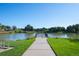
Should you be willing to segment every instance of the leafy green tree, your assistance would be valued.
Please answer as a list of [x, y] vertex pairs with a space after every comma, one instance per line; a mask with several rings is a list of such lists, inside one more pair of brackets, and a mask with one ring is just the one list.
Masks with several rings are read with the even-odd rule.
[[47, 28], [44, 27], [40, 30], [44, 33], [47, 33], [48, 29], [47, 31]]
[[29, 25], [28, 24], [25, 28], [25, 31], [33, 31], [33, 26]]
[[7, 31], [11, 31], [11, 27], [9, 26], [5, 26], [4, 30]]
[[67, 32], [72, 33], [79, 33], [79, 24], [74, 24], [76, 25], [69, 25], [66, 30]]
[[16, 26], [12, 26], [12, 29], [15, 30], [18, 28]]
[[65, 28], [63, 27], [52, 27], [48, 29], [48, 32], [52, 33], [53, 32], [65, 32]]

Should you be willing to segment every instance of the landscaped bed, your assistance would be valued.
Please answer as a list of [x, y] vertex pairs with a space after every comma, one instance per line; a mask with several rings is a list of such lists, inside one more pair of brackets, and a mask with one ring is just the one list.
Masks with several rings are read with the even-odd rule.
[[22, 40], [10, 41], [9, 44], [10, 46], [15, 47], [13, 49], [0, 53], [0, 56], [19, 56], [23, 54], [29, 47], [33, 42], [34, 42], [35, 38], [29, 38], [31, 39], [26, 40], [28, 39]]
[[79, 56], [79, 41], [75, 39], [71, 39], [59, 38], [48, 38], [48, 43], [49, 43], [51, 47], [54, 51], [56, 54], [56, 55], [61, 56]]

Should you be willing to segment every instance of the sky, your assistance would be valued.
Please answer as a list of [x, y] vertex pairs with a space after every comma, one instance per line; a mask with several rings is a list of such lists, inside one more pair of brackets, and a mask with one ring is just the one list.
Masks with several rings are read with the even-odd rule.
[[26, 4], [22, 3], [17, 4], [19, 3], [12, 4], [8, 3], [4, 4], [6, 3], [0, 3], [0, 23], [5, 24], [3, 25], [16, 26], [19, 28], [23, 28], [27, 25], [29, 24], [33, 26], [35, 28], [40, 28], [44, 27], [49, 28], [50, 27], [61, 26], [66, 27], [70, 25], [77, 24], [79, 24], [79, 4], [68, 4], [54, 3], [48, 3], [50, 4], [44, 3], [36, 3], [38, 4], [34, 3], [24, 3]]

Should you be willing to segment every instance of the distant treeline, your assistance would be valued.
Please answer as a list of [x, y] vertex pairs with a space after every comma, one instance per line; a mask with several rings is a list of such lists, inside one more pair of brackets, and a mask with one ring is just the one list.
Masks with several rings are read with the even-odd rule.
[[41, 28], [34, 30], [38, 32], [39, 32], [52, 33], [59, 33], [57, 32], [64, 33], [79, 33], [79, 24], [74, 24], [76, 25], [70, 25], [66, 27], [68, 28], [62, 27], [57, 27], [45, 28]]
[[79, 33], [79, 24], [71, 25], [70, 24], [67, 28], [63, 27], [57, 27], [45, 28], [39, 28], [35, 29], [34, 27], [30, 25], [26, 25], [25, 28], [17, 28], [16, 26], [12, 26], [11, 28], [11, 26], [7, 26], [2, 24], [0, 24], [0, 31], [8, 31], [21, 32], [33, 31], [37, 32], [50, 33], [55, 33], [59, 32], [66, 33]]

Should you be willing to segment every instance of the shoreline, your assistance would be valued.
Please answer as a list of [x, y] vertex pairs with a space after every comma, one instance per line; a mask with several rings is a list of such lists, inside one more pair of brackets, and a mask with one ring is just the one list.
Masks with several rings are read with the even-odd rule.
[[12, 32], [13, 31], [0, 31], [0, 34], [8, 34]]

